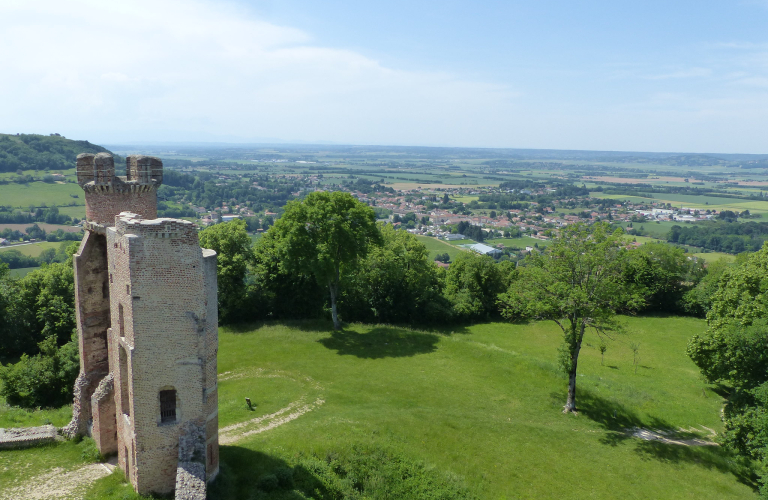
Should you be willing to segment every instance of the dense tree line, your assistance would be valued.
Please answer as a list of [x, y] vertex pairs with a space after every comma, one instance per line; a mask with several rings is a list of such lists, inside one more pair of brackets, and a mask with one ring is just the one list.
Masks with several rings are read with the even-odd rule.
[[[0, 264], [5, 264], [10, 269], [37, 267], [46, 264], [66, 262], [69, 257], [68, 248], [73, 243], [64, 241], [57, 249], [51, 248], [47, 248], [35, 257], [24, 254], [18, 250], [14, 249], [3, 250], [0, 254]], [[68, 235], [77, 235], [77, 233], [64, 233]], [[78, 239], [83, 238], [81, 233]]]
[[[0, 263], [0, 360], [17, 362], [0, 367], [0, 393], [10, 404], [28, 407], [55, 407], [71, 402], [73, 384], [79, 370], [78, 350], [75, 325], [74, 288], [74, 275], [71, 258], [65, 262], [46, 265], [20, 279], [10, 279], [7, 265]], [[77, 244], [72, 244], [67, 252], [71, 255], [76, 249]]]
[[673, 226], [667, 235], [667, 240], [672, 243], [701, 247], [714, 251], [737, 254], [745, 251], [752, 252], [759, 250], [768, 238], [768, 223], [747, 222], [737, 223], [722, 221], [712, 221], [688, 226]]
[[20, 134], [16, 135], [0, 134], [0, 172], [14, 172], [20, 170], [58, 170], [72, 168], [78, 154], [108, 152], [105, 148], [92, 144], [87, 141], [76, 141], [67, 139], [57, 134], [47, 136], [32, 134]]
[[36, 222], [42, 222], [52, 224], [68, 224], [72, 223], [71, 217], [64, 214], [60, 214], [58, 207], [54, 206], [49, 208], [43, 207], [30, 207], [30, 212], [23, 212], [17, 209], [13, 209], [9, 207], [0, 206], [0, 224], [26, 224]]
[[[164, 182], [158, 192], [158, 196], [161, 201], [172, 201], [180, 203], [191, 203], [196, 206], [200, 206], [210, 210], [221, 207], [223, 203], [230, 203], [234, 202], [248, 205], [256, 212], [262, 211], [266, 209], [277, 210], [285, 205], [288, 201], [296, 198], [293, 193], [301, 190], [304, 186], [301, 182], [293, 179], [278, 179], [265, 175], [258, 175], [233, 181], [219, 180], [212, 174], [204, 173], [194, 176], [169, 170], [164, 175]], [[252, 182], [257, 182], [262, 189], [253, 189]]]
[[765, 291], [768, 287], [768, 244], [757, 252], [751, 255], [739, 265], [723, 271], [711, 299], [711, 306], [707, 314], [708, 329], [704, 334], [693, 336], [688, 347], [688, 353], [710, 382], [722, 384], [728, 393], [723, 415], [725, 430], [721, 440], [725, 446], [761, 464], [761, 491], [763, 498], [768, 498], [768, 347], [768, 326]]
[[474, 225], [466, 221], [462, 221], [457, 224], [456, 230], [458, 234], [461, 234], [469, 238], [478, 242], [484, 241], [484, 234], [482, 229], [480, 226]]

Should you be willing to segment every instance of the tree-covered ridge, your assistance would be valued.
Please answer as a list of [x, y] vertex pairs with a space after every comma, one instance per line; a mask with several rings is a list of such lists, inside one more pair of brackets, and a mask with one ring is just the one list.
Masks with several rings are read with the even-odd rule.
[[747, 251], [753, 252], [762, 248], [763, 244], [768, 238], [768, 223], [746, 222], [740, 223], [720, 221], [712, 221], [688, 226], [673, 226], [667, 236], [667, 240], [672, 243], [701, 247], [714, 251], [738, 254]]
[[92, 153], [109, 152], [106, 148], [83, 141], [71, 140], [57, 134], [48, 136], [33, 134], [22, 134], [16, 135], [0, 134], [0, 172], [13, 172], [19, 170], [55, 170], [72, 168], [79, 153]]

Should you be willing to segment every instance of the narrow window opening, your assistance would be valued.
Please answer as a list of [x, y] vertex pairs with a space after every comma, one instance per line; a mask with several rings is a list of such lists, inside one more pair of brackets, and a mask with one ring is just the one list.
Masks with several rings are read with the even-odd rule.
[[161, 423], [169, 423], [176, 422], [176, 411], [177, 407], [176, 398], [176, 390], [160, 390], [160, 403]]
[[122, 411], [125, 415], [130, 416], [130, 410], [129, 391], [128, 387], [129, 379], [127, 358], [128, 358], [125, 348], [121, 346], [119, 350], [120, 378], [121, 402]]
[[119, 333], [120, 337], [125, 337], [124, 313], [123, 305], [119, 303], [118, 308], [118, 317]]

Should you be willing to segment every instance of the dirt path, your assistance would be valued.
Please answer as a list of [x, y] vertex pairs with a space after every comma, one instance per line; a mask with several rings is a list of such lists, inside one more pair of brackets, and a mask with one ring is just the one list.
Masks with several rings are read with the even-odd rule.
[[276, 412], [222, 428], [219, 429], [219, 443], [225, 445], [234, 443], [246, 437], [270, 430], [296, 419], [321, 405], [326, 401], [318, 397], [314, 402], [307, 402], [305, 398], [301, 398]]
[[89, 464], [79, 468], [69, 470], [58, 467], [44, 474], [31, 478], [16, 486], [0, 491], [0, 500], [60, 500], [81, 498], [83, 491], [95, 481], [111, 474], [115, 467], [113, 463], [98, 463], [96, 464]]
[[[675, 433], [668, 431], [637, 428], [632, 428], [627, 431], [631, 436], [648, 441], [656, 441], [668, 444], [672, 444], [686, 446], [718, 446], [717, 443], [698, 438], [686, 439], [681, 439], [677, 437]], [[714, 431], [705, 427], [714, 436]], [[691, 430], [681, 429], [681, 431], [688, 432]]]

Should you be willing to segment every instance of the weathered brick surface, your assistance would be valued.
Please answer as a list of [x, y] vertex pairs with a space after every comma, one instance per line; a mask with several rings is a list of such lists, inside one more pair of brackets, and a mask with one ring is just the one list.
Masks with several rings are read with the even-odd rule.
[[[119, 465], [139, 493], [173, 491], [181, 477], [183, 484], [195, 484], [193, 477], [212, 480], [218, 472], [218, 422], [216, 360], [218, 350], [216, 252], [200, 248], [196, 228], [190, 221], [156, 218], [156, 190], [162, 180], [162, 163], [154, 157], [128, 156], [126, 178], [116, 178], [110, 155], [79, 155], [77, 164], [78, 180], [86, 193], [87, 233], [75, 258], [78, 329], [80, 336], [81, 370], [77, 414], [70, 427], [82, 431], [86, 418], [102, 452], [117, 451]], [[199, 460], [180, 459], [180, 445], [188, 434], [190, 422], [198, 430]], [[176, 391], [176, 421], [162, 422], [160, 391]]]
[[116, 177], [112, 156], [105, 153], [94, 154], [80, 154], [77, 159], [77, 174], [78, 182], [85, 192], [86, 206], [86, 217], [88, 221], [108, 226], [113, 224], [116, 216], [122, 212], [128, 211], [138, 214], [147, 220], [157, 217], [157, 189], [162, 182], [162, 163], [157, 158], [140, 155], [127, 156], [126, 167], [127, 177]]

